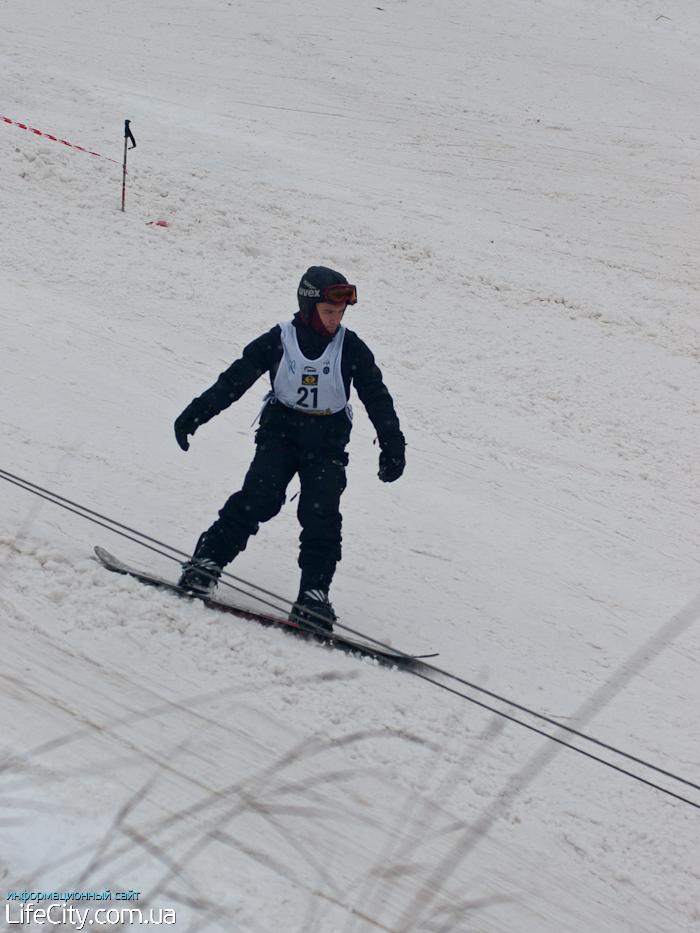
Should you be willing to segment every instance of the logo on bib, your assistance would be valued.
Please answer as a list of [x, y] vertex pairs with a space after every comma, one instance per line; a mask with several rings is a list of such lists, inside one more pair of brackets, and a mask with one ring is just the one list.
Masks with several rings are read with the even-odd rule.
[[318, 374], [306, 374], [302, 376], [302, 386], [314, 386], [318, 385]]
[[304, 368], [304, 372], [312, 373], [316, 373], [317, 371], [315, 367], [307, 366], [305, 367]]

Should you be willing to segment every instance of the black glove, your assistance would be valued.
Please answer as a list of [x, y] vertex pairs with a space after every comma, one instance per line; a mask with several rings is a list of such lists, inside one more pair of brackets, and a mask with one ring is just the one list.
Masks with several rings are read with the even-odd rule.
[[193, 435], [199, 426], [201, 422], [198, 412], [198, 408], [193, 403], [188, 406], [176, 420], [174, 427], [176, 440], [180, 447], [186, 452], [189, 448], [188, 435]]
[[402, 434], [396, 434], [380, 440], [381, 452], [379, 458], [379, 469], [378, 476], [382, 482], [393, 482], [401, 476], [405, 467], [405, 440]]

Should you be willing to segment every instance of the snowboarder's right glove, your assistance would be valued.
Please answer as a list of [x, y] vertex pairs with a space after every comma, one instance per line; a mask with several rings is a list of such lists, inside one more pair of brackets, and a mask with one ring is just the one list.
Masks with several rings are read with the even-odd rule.
[[405, 440], [403, 434], [396, 434], [380, 440], [381, 451], [379, 459], [379, 469], [378, 476], [382, 482], [393, 482], [401, 476], [405, 467]]
[[176, 420], [174, 427], [176, 440], [180, 447], [186, 452], [189, 448], [188, 435], [193, 435], [202, 422], [196, 406], [192, 402]]

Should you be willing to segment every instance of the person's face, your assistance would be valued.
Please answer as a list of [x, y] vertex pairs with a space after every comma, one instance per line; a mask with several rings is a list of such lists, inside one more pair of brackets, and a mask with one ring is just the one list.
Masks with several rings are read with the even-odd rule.
[[339, 327], [343, 317], [346, 306], [346, 303], [340, 305], [327, 302], [316, 303], [316, 309], [325, 328], [334, 335]]

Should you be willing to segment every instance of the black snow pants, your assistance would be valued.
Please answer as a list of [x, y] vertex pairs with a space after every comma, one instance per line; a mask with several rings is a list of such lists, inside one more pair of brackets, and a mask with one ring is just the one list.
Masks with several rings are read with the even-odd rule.
[[286, 500], [286, 489], [293, 476], [298, 473], [301, 485], [297, 513], [301, 525], [299, 565], [305, 574], [331, 577], [341, 556], [341, 533], [342, 517], [339, 510], [340, 498], [346, 487], [345, 468], [348, 462], [345, 447], [349, 439], [351, 424], [345, 412], [325, 416], [298, 412], [277, 402], [265, 409], [256, 437], [256, 452], [241, 489], [230, 497], [219, 513], [219, 518], [201, 538], [207, 540], [204, 552], [222, 567], [244, 549], [250, 536], [256, 534], [260, 525], [278, 514]]

